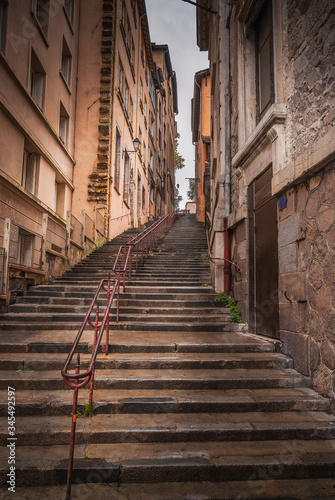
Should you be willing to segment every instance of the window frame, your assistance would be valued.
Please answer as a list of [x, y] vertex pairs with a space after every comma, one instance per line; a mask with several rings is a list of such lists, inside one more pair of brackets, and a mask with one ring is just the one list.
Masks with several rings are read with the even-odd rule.
[[115, 155], [114, 162], [115, 160], [114, 169], [114, 180], [113, 178], [114, 187], [120, 195], [120, 179], [121, 167], [122, 141], [121, 133], [119, 131], [118, 127], [116, 127], [115, 140]]
[[[270, 2], [266, 2], [263, 6], [254, 24], [255, 46], [255, 68], [256, 90], [256, 123], [259, 123], [269, 108], [275, 101], [274, 63], [274, 49], [273, 16], [273, 9], [272, 0]], [[262, 77], [266, 76], [269, 81], [269, 98], [264, 106], [262, 106], [262, 97], [265, 97], [261, 87]], [[261, 65], [260, 58], [261, 58], [260, 51], [264, 48], [267, 41], [269, 42], [269, 55], [268, 66]], [[268, 15], [268, 33], [264, 40], [264, 41], [260, 48], [260, 26], [265, 20], [266, 15]], [[265, 67], [266, 71], [262, 71]]]
[[68, 113], [65, 107], [62, 102], [63, 101], [60, 101], [60, 105], [59, 110], [60, 108], [59, 121], [59, 138], [60, 140], [66, 148], [68, 148], [69, 138], [69, 126], [70, 118]]
[[47, 43], [48, 32], [49, 28], [50, 15], [49, 10], [50, 12], [50, 0], [32, 0], [32, 14], [35, 22], [45, 42]]
[[6, 40], [7, 24], [8, 2], [8, 0], [0, 0], [0, 52], [5, 53], [6, 47]]
[[[63, 78], [69, 89], [71, 84], [72, 68], [72, 54], [66, 41], [65, 37], [63, 37], [62, 50], [61, 67], [60, 71]], [[64, 67], [68, 64], [68, 68]]]
[[44, 107], [45, 95], [45, 87], [46, 73], [36, 54], [32, 48], [31, 52], [30, 69], [29, 92], [30, 95], [39, 108], [43, 111]]
[[26, 145], [24, 148], [22, 165], [21, 184], [25, 189], [33, 195], [36, 196], [38, 195], [38, 182], [39, 170], [40, 156], [38, 153], [31, 151], [30, 152]]

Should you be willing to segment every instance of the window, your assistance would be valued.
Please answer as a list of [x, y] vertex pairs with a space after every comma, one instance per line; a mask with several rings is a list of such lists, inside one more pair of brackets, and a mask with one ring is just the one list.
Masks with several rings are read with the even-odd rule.
[[64, 0], [64, 4], [65, 10], [69, 19], [72, 25], [73, 21], [73, 0]]
[[130, 192], [130, 158], [127, 152], [125, 152], [124, 159], [124, 173], [123, 194], [123, 201], [129, 206], [130, 202], [129, 198]]
[[48, 32], [49, 18], [49, 0], [33, 0], [33, 13], [36, 20], [44, 35], [47, 36]]
[[121, 0], [120, 3], [120, 24], [124, 30], [125, 22], [125, 5], [124, 0]]
[[143, 185], [142, 190], [142, 212], [145, 213], [145, 189]]
[[146, 144], [147, 143], [143, 142], [143, 164], [145, 167], [146, 163]]
[[153, 139], [154, 133], [154, 119], [153, 114], [150, 109], [149, 114], [149, 132], [151, 135]]
[[62, 217], [64, 217], [65, 196], [65, 183], [55, 181], [54, 200], [54, 206], [53, 208], [56, 213]]
[[150, 96], [153, 104], [155, 107], [155, 89], [153, 81], [151, 75], [150, 76]]
[[18, 241], [17, 264], [28, 267], [33, 267], [33, 258], [34, 242], [35, 236], [21, 228], [19, 228]]
[[129, 106], [128, 115], [130, 123], [131, 127], [132, 126], [133, 120], [133, 101], [131, 96], [130, 95], [129, 102]]
[[114, 176], [114, 185], [119, 192], [120, 186], [120, 173], [121, 153], [121, 136], [117, 128], [116, 130], [115, 151], [115, 155]]
[[122, 102], [125, 114], [129, 120], [131, 126], [132, 126], [133, 114], [133, 101], [131, 95], [130, 97], [130, 92], [128, 83], [125, 77], [124, 71], [121, 63], [119, 60], [119, 69], [118, 82], [119, 96]]
[[68, 46], [64, 37], [63, 39], [62, 54], [61, 71], [64, 78], [67, 84], [70, 85], [71, 72], [72, 56]]
[[119, 60], [119, 68], [118, 83], [118, 87], [119, 93], [122, 97], [123, 95], [123, 91], [124, 73], [123, 68], [121, 63]]
[[266, 2], [256, 22], [255, 27], [256, 66], [256, 79], [257, 101], [257, 118], [258, 122], [262, 118], [269, 107], [274, 101], [274, 82], [273, 59], [273, 47], [272, 24], [272, 17], [271, 0], [270, 2]]
[[141, 178], [139, 174], [138, 176], [137, 189], [137, 216], [140, 220], [141, 216], [141, 215], [142, 199], [141, 201], [142, 193], [142, 187]]
[[132, 68], [134, 66], [135, 56], [135, 49], [134, 45], [133, 40], [131, 37], [130, 54], [130, 59]]
[[140, 141], [140, 153], [142, 156], [142, 131], [140, 126], [139, 129], [138, 137]]
[[7, 1], [1, 0], [0, 1], [0, 51], [5, 51], [6, 29], [7, 7], [8, 4]]
[[43, 109], [44, 98], [45, 82], [45, 72], [43, 68], [34, 51], [32, 49], [31, 56], [31, 60], [30, 83], [30, 94], [38, 106]]
[[68, 138], [69, 120], [69, 116], [67, 112], [62, 103], [60, 103], [60, 109], [59, 130], [59, 138], [63, 143], [66, 147], [68, 143]]
[[140, 80], [139, 95], [140, 100], [140, 104], [142, 105], [143, 99], [143, 83], [141, 78]]
[[144, 104], [144, 116], [145, 124], [147, 127], [147, 100], [145, 97]]
[[129, 96], [129, 87], [126, 79], [124, 85], [124, 90], [123, 99], [126, 112], [127, 112], [128, 108]]
[[29, 191], [32, 195], [37, 195], [38, 172], [39, 162], [39, 155], [34, 152], [30, 152], [25, 148], [24, 150], [22, 172], [22, 178], [21, 183], [23, 187]]

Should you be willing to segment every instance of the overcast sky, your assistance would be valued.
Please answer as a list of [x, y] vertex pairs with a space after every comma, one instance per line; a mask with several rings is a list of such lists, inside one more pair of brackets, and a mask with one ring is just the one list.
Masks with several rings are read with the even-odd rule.
[[193, 96], [194, 78], [195, 72], [209, 67], [207, 52], [200, 52], [196, 42], [196, 7], [181, 0], [146, 0], [146, 4], [150, 31], [151, 41], [160, 44], [168, 44], [173, 68], [176, 72], [178, 89], [178, 101], [179, 113], [176, 118], [180, 135], [179, 152], [185, 159], [185, 168], [177, 172], [176, 183], [180, 184], [180, 194], [184, 197], [179, 207], [184, 209], [187, 199], [186, 192], [188, 188], [186, 177], [194, 177], [194, 148], [191, 135], [191, 100]]

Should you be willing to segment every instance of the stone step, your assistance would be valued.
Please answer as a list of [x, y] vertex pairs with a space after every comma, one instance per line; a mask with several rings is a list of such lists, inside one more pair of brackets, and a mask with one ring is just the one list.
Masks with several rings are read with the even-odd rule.
[[[126, 330], [130, 331], [135, 330], [139, 332], [178, 332], [183, 330], [185, 332], [214, 332], [241, 332], [246, 328], [244, 324], [225, 323], [220, 320], [216, 322], [205, 321], [193, 322], [164, 322], [160, 321], [150, 322], [146, 322], [141, 319], [141, 323], [121, 321], [117, 323], [112, 320], [109, 326], [109, 331], [115, 331]], [[0, 321], [0, 328], [11, 332], [18, 331], [36, 331], [59, 330], [63, 331], [64, 327], [68, 330], [78, 331], [82, 323], [83, 317], [73, 317], [71, 321], [60, 321], [64, 318], [56, 314], [54, 318], [50, 317], [44, 321], [39, 316], [39, 321], [33, 318], [29, 321], [21, 321], [19, 316], [16, 321]]]
[[[221, 302], [216, 302], [214, 300], [187, 300], [184, 296], [184, 300], [157, 300], [159, 299], [132, 298], [128, 294], [128, 298], [124, 298], [125, 294], [120, 297], [120, 307], [129, 307], [146, 308], [150, 306], [157, 308], [159, 307], [172, 308], [191, 308], [196, 310], [206, 308], [225, 309]], [[19, 297], [15, 305], [9, 307], [11, 311], [16, 311], [16, 307], [20, 304], [20, 307], [33, 305], [37, 308], [43, 305], [44, 306], [53, 305], [66, 308], [72, 306], [86, 306], [86, 311], [91, 302], [92, 297], [82, 298], [78, 293], [78, 296], [73, 298], [67, 297], [65, 301], [63, 297], [30, 296]]]
[[[108, 356], [101, 354], [97, 355], [96, 369], [102, 369], [192, 369], [241, 369], [293, 368], [292, 360], [279, 353], [181, 353], [176, 350], [165, 353], [109, 353]], [[44, 353], [42, 358], [40, 353], [0, 353], [0, 364], [1, 370], [23, 370], [27, 371], [34, 370], [41, 371], [62, 369], [66, 358], [65, 353]], [[81, 357], [81, 366], [86, 368], [92, 355], [83, 353]]]
[[[267, 388], [211, 390], [180, 390], [174, 389], [142, 390], [138, 389], [132, 390], [104, 390], [94, 389], [95, 414], [144, 414], [195, 413], [256, 412], [329, 411], [330, 405], [329, 400], [318, 395], [312, 389], [304, 387], [282, 388]], [[24, 390], [16, 389], [16, 416], [71, 416], [74, 393], [70, 390]], [[8, 417], [7, 386], [5, 391], [0, 391], [0, 417]], [[80, 412], [84, 413], [84, 407], [89, 398], [89, 391], [84, 387], [79, 393], [78, 406]]]
[[[236, 480], [245, 481], [267, 477], [270, 471], [280, 471], [281, 480], [290, 479], [335, 478], [335, 440], [296, 440], [268, 441], [237, 442], [233, 441], [206, 443], [191, 442], [173, 443], [142, 443], [80, 444], [75, 447], [74, 460], [73, 482], [82, 481], [84, 477], [87, 482], [96, 482], [98, 477], [103, 482], [131, 483], [201, 481], [231, 481], [232, 477]], [[66, 482], [67, 462], [68, 446], [61, 445], [49, 446], [22, 446], [16, 460], [16, 475], [18, 484], [31, 486]], [[1, 484], [6, 484], [7, 459], [1, 463]]]
[[[74, 499], [88, 500], [95, 498], [102, 500], [118, 500], [122, 499], [133, 500], [192, 500], [199, 499], [204, 500], [269, 499], [296, 499], [301, 500], [312, 499], [316, 500], [325, 499], [334, 500], [335, 479], [302, 479], [280, 480], [275, 476], [267, 474], [268, 480], [212, 482], [184, 482], [119, 484], [113, 483], [87, 483], [82, 479], [77, 478], [77, 483], [72, 485], [71, 493]], [[55, 486], [35, 486], [15, 489], [17, 498], [28, 500], [48, 500], [63, 499], [65, 494], [65, 486], [60, 484]], [[3, 500], [12, 500], [13, 492], [3, 491], [2, 496]], [[291, 496], [294, 491], [294, 497]]]
[[[123, 300], [120, 306], [120, 313], [122, 317], [127, 314], [138, 315], [152, 315], [169, 316], [173, 315], [177, 317], [182, 315], [196, 317], [206, 317], [219, 314], [222, 319], [229, 320], [229, 309], [222, 307], [213, 307], [213, 305], [205, 307], [200, 304], [197, 308], [191, 307], [176, 307], [176, 303], [172, 303], [170, 307], [156, 306], [158, 307], [150, 307], [148, 302], [141, 307], [132, 302], [133, 307], [126, 306]], [[27, 304], [21, 303], [10, 306], [10, 312], [15, 314], [18, 313], [22, 315], [25, 313], [36, 314], [49, 313], [79, 313], [84, 317], [91, 301], [87, 301], [87, 305], [83, 304], [55, 305], [57, 304]], [[106, 306], [105, 301], [98, 301], [100, 310]], [[116, 307], [112, 306], [110, 310], [111, 314], [116, 314]]]
[[[191, 389], [212, 390], [252, 388], [311, 387], [311, 379], [302, 375], [291, 369], [235, 369], [233, 373], [230, 369], [212, 370], [175, 370], [171, 369], [159, 370], [130, 370], [106, 369], [97, 371], [95, 377], [95, 389], [102, 389], [180, 389], [187, 390]], [[40, 372], [36, 371], [24, 371], [17, 372], [2, 370], [0, 374], [0, 389], [5, 390], [9, 385], [19, 390], [60, 390], [64, 388], [64, 383], [59, 371]]]
[[[230, 313], [222, 313], [216, 309], [209, 317], [207, 313], [201, 314], [199, 313], [186, 315], [182, 314], [176, 315], [161, 313], [150, 314], [146, 312], [137, 311], [138, 314], [127, 314], [121, 309], [119, 315], [119, 323], [113, 324], [113, 328], [123, 323], [128, 325], [133, 322], [140, 323], [167, 323], [172, 324], [195, 323], [199, 323], [204, 325], [209, 324], [225, 322], [229, 321]], [[72, 323], [72, 327], [76, 323], [80, 325], [85, 316], [86, 308], [76, 309], [72, 307], [70, 312], [63, 312], [59, 314], [60, 311], [40, 312], [14, 312], [4, 315], [0, 315], [0, 325], [13, 325], [17, 321], [21, 323], [27, 323], [28, 329], [31, 322], [35, 325], [42, 321], [48, 324], [55, 322], [62, 323]], [[111, 309], [111, 320], [115, 322], [116, 308]], [[100, 321], [101, 321], [105, 310], [100, 309]], [[91, 317], [94, 322], [94, 310]]]
[[[187, 332], [178, 330], [173, 332], [150, 331], [146, 330], [142, 332], [131, 330], [127, 331], [121, 330], [114, 330], [110, 336], [109, 352], [124, 353], [163, 353], [176, 351], [180, 353], [245, 353], [274, 352], [277, 343], [257, 338], [251, 335], [232, 332], [219, 333], [207, 332]], [[0, 331], [0, 351], [10, 353], [34, 352], [41, 353], [68, 353], [77, 334], [77, 330], [70, 330], [66, 324], [61, 330], [34, 329], [30, 331], [20, 330], [12, 331], [4, 330]], [[80, 344], [81, 352], [91, 352], [93, 347], [93, 331], [85, 331], [82, 336]], [[103, 336], [102, 345], [106, 342]]]
[[[65, 292], [71, 292], [71, 294], [76, 294], [86, 293], [81, 290], [83, 289], [93, 297], [97, 287], [97, 285], [100, 280], [97, 280], [97, 284], [95, 284], [89, 281], [82, 282], [79, 286], [77, 282], [61, 283], [54, 285], [42, 285], [38, 287], [31, 287], [28, 294], [41, 295], [43, 294], [48, 295], [59, 294]], [[161, 295], [172, 294], [190, 294], [192, 297], [195, 294], [203, 295], [204, 294], [210, 294], [215, 298], [217, 295], [211, 285], [206, 285], [204, 286], [190, 287], [186, 286], [174, 287], [162, 287], [158, 286], [150, 287], [150, 294], [152, 298], [156, 297], [156, 299], [162, 298]], [[126, 282], [126, 293], [131, 294], [135, 294], [148, 293], [147, 287], [127, 286]], [[177, 299], [179, 297], [173, 297]], [[180, 297], [184, 299], [186, 297]]]
[[[147, 414], [97, 414], [90, 418], [83, 416], [78, 418], [76, 434], [76, 444], [131, 443], [203, 442], [226, 441], [254, 441], [300, 439], [312, 440], [327, 439], [335, 439], [335, 417], [323, 412], [249, 412], [247, 413], [220, 413], [174, 414], [170, 413], [152, 414], [149, 421]], [[71, 427], [71, 415], [66, 416], [42, 416], [36, 422], [36, 417], [20, 417], [20, 424], [16, 430], [16, 436], [20, 446], [39, 446], [68, 445]], [[8, 421], [4, 418], [0, 418], [0, 442], [3, 447], [8, 443]]]

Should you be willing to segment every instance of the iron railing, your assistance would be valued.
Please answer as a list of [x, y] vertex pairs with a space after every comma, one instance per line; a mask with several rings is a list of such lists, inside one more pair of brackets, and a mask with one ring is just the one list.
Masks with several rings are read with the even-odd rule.
[[[129, 272], [129, 279], [131, 278], [132, 264], [132, 253], [136, 251], [136, 268], [137, 270], [140, 255], [142, 263], [144, 255], [152, 250], [166, 230], [172, 226], [178, 215], [176, 211], [159, 219], [125, 245], [120, 246], [113, 268], [116, 278], [110, 278], [101, 280], [76, 337], [61, 373], [66, 384], [74, 390], [73, 399], [72, 418], [69, 459], [67, 481], [66, 500], [71, 499], [71, 484], [75, 441], [78, 395], [79, 389], [85, 386], [90, 382], [89, 401], [89, 408], [93, 409], [94, 376], [96, 359], [105, 329], [106, 329], [106, 344], [104, 350], [108, 356], [110, 309], [116, 297], [116, 323], [119, 319], [119, 306], [120, 282], [123, 281], [123, 291], [125, 291], [126, 272]], [[87, 325], [94, 329], [94, 338], [93, 351], [87, 369], [80, 373], [80, 353], [77, 356], [74, 373], [69, 373], [70, 366]], [[101, 292], [107, 292], [106, 307], [101, 321], [99, 321], [99, 307], [98, 300]], [[91, 313], [95, 314], [95, 319], [91, 320]], [[92, 312], [96, 305], [96, 313]]]

